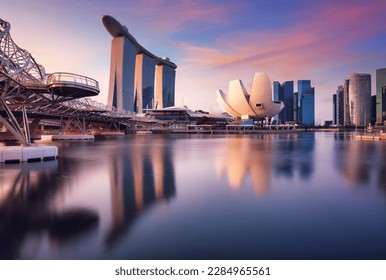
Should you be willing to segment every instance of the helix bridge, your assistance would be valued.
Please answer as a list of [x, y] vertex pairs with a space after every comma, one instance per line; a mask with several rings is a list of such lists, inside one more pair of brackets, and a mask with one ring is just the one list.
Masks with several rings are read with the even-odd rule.
[[10, 33], [11, 24], [0, 18], [0, 121], [15, 138], [23, 145], [27, 146], [31, 144], [31, 130], [37, 127], [41, 119], [74, 120], [81, 125], [83, 120], [105, 123], [116, 123], [128, 125], [128, 121], [134, 117], [134, 113], [121, 110], [94, 101], [89, 98], [100, 93], [98, 82], [91, 78], [77, 74], [64, 72], [46, 73], [44, 67], [38, 63], [28, 51], [19, 47], [13, 40]]

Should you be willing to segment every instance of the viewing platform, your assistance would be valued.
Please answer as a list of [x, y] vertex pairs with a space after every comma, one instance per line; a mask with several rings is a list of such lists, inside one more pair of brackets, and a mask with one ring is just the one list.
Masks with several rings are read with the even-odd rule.
[[95, 96], [99, 94], [99, 85], [97, 81], [88, 77], [76, 74], [63, 72], [57, 72], [48, 75], [47, 80], [47, 86], [49, 91], [57, 95], [62, 96], [70, 96], [74, 98], [80, 98], [84, 97]]

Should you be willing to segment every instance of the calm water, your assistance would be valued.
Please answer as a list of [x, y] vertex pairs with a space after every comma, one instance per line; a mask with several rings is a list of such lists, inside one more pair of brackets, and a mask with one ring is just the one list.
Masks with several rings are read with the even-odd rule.
[[148, 135], [99, 140], [85, 143], [47, 143], [59, 146], [59, 160], [37, 163], [0, 165], [0, 258], [7, 259], [386, 259], [386, 142], [358, 142], [349, 134], [312, 132], [289, 135], [223, 136], [162, 136]]

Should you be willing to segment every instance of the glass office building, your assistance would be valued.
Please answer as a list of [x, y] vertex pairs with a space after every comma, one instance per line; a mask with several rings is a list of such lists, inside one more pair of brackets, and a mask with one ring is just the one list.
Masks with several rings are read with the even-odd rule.
[[336, 90], [336, 94], [333, 95], [333, 124], [340, 126], [343, 126], [344, 124], [344, 89], [343, 85], [339, 85], [337, 91]]
[[371, 122], [371, 75], [362, 73], [352, 73], [349, 78], [345, 80], [345, 100], [347, 103], [345, 106], [345, 111], [346, 125], [357, 126], [365, 126]]
[[383, 69], [377, 69], [376, 72], [376, 123], [379, 124], [383, 124], [386, 119], [386, 68], [381, 68]]
[[280, 101], [284, 101], [283, 102], [285, 106], [283, 110], [279, 113], [278, 118], [278, 123], [294, 122], [294, 115], [294, 85], [293, 81], [287, 81], [282, 84], [281, 84], [277, 81], [276, 80], [273, 84], [274, 90], [274, 100]]
[[304, 126], [314, 126], [315, 124], [315, 90], [311, 85], [311, 81], [309, 80], [299, 80], [298, 83], [298, 95], [300, 98], [299, 118], [299, 122]]

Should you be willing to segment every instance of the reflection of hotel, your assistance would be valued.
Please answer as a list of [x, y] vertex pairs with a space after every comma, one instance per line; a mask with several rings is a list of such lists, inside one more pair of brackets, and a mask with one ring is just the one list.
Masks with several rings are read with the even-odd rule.
[[249, 138], [236, 138], [227, 140], [227, 145], [224, 145], [224, 151], [223, 153], [225, 157], [217, 161], [217, 174], [219, 178], [226, 174], [230, 187], [234, 189], [240, 189], [246, 181], [246, 177], [250, 176], [253, 188], [256, 194], [265, 194], [269, 188], [271, 179], [272, 161], [270, 154], [272, 150], [271, 146], [271, 142], [263, 139]]
[[171, 151], [166, 150], [167, 146], [163, 145], [165, 140], [161, 138], [152, 140], [151, 146], [145, 143], [147, 138], [135, 138], [127, 153], [112, 157], [110, 163], [110, 181], [112, 204], [112, 228], [107, 238], [107, 243], [114, 242], [123, 233], [140, 213], [157, 201], [168, 200], [175, 195], [175, 183], [173, 165]]

